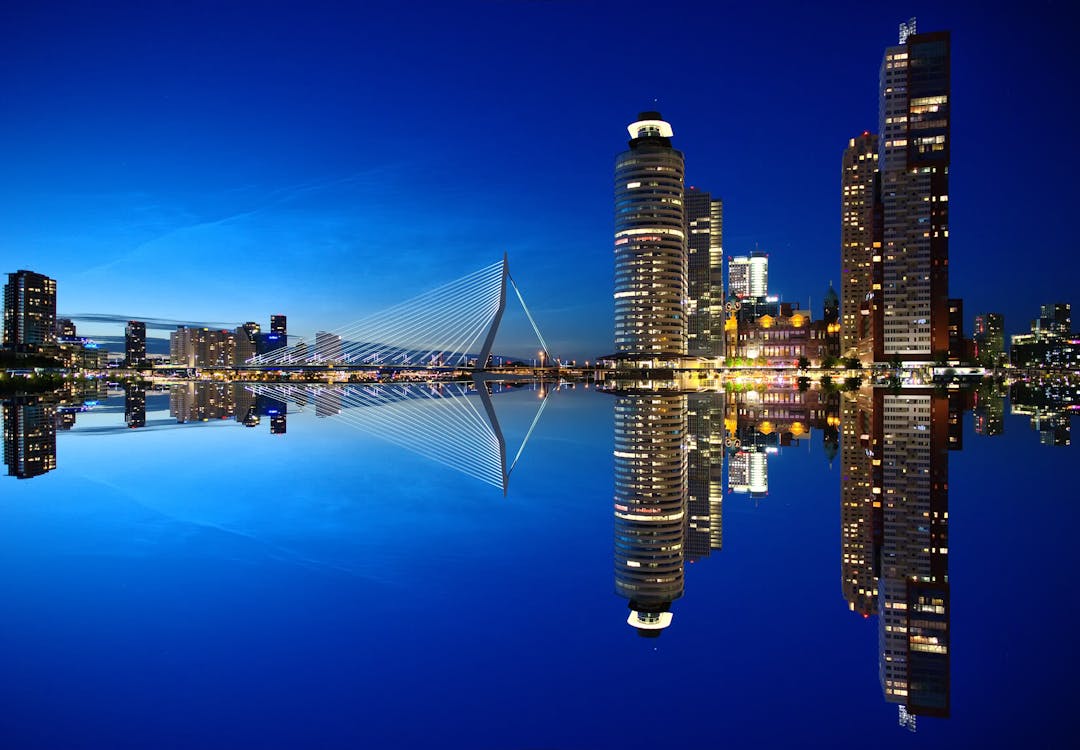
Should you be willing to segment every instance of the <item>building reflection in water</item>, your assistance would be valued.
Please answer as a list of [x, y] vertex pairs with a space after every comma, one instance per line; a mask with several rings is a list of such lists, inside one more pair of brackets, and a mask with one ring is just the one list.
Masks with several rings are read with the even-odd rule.
[[723, 548], [723, 489], [758, 499], [768, 494], [768, 458], [787, 446], [797, 445], [814, 428], [824, 431], [827, 460], [835, 458], [838, 441], [838, 394], [800, 388], [794, 382], [776, 384], [768, 390], [749, 389], [705, 392], [682, 392], [640, 383], [616, 391], [614, 451], [615, 478], [614, 521], [615, 592], [629, 601], [628, 623], [644, 636], [657, 636], [672, 623], [671, 604], [684, 594], [684, 563], [694, 563]]
[[57, 464], [56, 442], [57, 420], [57, 403], [35, 396], [13, 398], [3, 403], [4, 459], [8, 474], [23, 480], [40, 476], [56, 468]]
[[967, 404], [965, 394], [908, 389], [898, 392], [867, 389], [845, 396], [842, 415], [841, 540], [842, 591], [850, 609], [865, 617], [878, 616], [879, 676], [885, 700], [899, 705], [900, 722], [914, 730], [917, 715], [948, 717], [950, 709], [950, 597], [948, 573], [948, 451], [962, 448], [961, 416]]
[[614, 410], [614, 502], [615, 530], [614, 556], [616, 593], [629, 600], [630, 614], [627, 621], [643, 636], [656, 637], [672, 623], [671, 604], [684, 593], [684, 550], [687, 503], [687, 398], [684, 394], [658, 391], [650, 394], [617, 395]]

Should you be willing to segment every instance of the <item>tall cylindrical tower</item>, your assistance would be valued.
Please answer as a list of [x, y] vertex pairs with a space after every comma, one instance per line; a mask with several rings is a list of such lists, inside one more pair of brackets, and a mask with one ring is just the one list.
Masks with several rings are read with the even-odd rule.
[[630, 614], [627, 621], [643, 636], [656, 636], [671, 623], [670, 604], [683, 594], [684, 570], [685, 518], [687, 498], [687, 456], [684, 444], [687, 426], [687, 399], [685, 395], [658, 392], [619, 396], [615, 406], [614, 466], [615, 484], [614, 512], [615, 520], [614, 562], [616, 593], [629, 600]]
[[628, 128], [630, 134], [629, 149], [617, 156], [615, 172], [615, 295], [615, 352], [640, 361], [670, 360], [687, 354], [687, 325], [685, 306], [687, 295], [687, 257], [683, 206], [684, 161], [682, 153], [671, 146], [672, 128], [657, 112], [644, 112]]

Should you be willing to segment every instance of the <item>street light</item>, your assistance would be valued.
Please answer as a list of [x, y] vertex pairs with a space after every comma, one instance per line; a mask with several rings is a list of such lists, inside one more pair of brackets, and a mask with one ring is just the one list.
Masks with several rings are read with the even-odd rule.
[[538, 353], [538, 355], [540, 360], [540, 364], [541, 370], [544, 366], [544, 357], [545, 353], [542, 349]]

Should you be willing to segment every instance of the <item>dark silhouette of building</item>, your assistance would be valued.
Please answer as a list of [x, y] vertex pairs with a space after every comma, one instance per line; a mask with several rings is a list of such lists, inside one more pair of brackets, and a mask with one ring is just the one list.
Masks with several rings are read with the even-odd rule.
[[124, 409], [126, 425], [130, 428], [135, 429], [145, 427], [146, 423], [146, 391], [145, 386], [135, 383], [128, 383], [124, 385], [125, 395], [125, 402]]
[[57, 288], [55, 280], [41, 274], [26, 270], [20, 270], [8, 275], [8, 281], [4, 288], [4, 320], [3, 343], [5, 347], [20, 351], [36, 351], [55, 345], [57, 340], [56, 296]]
[[16, 397], [3, 403], [4, 462], [7, 467], [9, 475], [22, 479], [37, 477], [55, 469], [57, 465], [56, 436], [57, 405], [37, 397]]
[[985, 367], [1000, 367], [1008, 361], [1005, 349], [1004, 324], [1004, 316], [999, 313], [986, 313], [975, 317], [973, 338], [974, 354], [976, 361]]
[[129, 321], [125, 328], [125, 365], [130, 368], [140, 368], [146, 365], [147, 361], [146, 352], [146, 326], [144, 322], [138, 321]]
[[717, 358], [724, 356], [723, 315], [724, 290], [723, 277], [722, 221], [722, 201], [691, 186], [685, 193], [685, 198], [688, 288], [687, 329], [687, 355], [698, 357]]

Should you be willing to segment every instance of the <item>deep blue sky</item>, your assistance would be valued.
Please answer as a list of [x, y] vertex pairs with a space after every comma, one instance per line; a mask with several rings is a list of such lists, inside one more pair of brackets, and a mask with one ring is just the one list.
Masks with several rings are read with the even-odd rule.
[[[6, 3], [0, 16], [0, 271], [29, 267], [59, 279], [60, 310], [235, 322], [285, 312], [294, 333], [333, 328], [492, 262], [508, 250], [512, 269], [556, 356], [584, 358], [611, 350], [611, 181], [614, 155], [625, 148], [625, 126], [641, 109], [660, 106], [687, 158], [688, 181], [725, 199], [725, 252], [745, 252], [756, 244], [771, 253], [770, 287], [817, 310], [826, 285], [839, 279], [839, 159], [849, 137], [877, 125], [877, 67], [901, 20], [916, 14], [921, 31], [953, 31], [953, 154], [951, 196], [951, 292], [965, 298], [967, 317], [989, 309], [1004, 311], [1009, 332], [1023, 330], [1041, 302], [1076, 301], [1078, 263], [1071, 226], [1077, 200], [1078, 151], [1069, 145], [1079, 109], [1071, 91], [1075, 62], [1069, 55], [1078, 14], [1069, 2], [1028, 2], [1009, 16], [980, 3], [762, 3], [740, 8], [727, 3], [469, 2], [374, 7], [311, 0], [301, 3]], [[503, 351], [531, 348], [518, 315], [500, 340]]]

